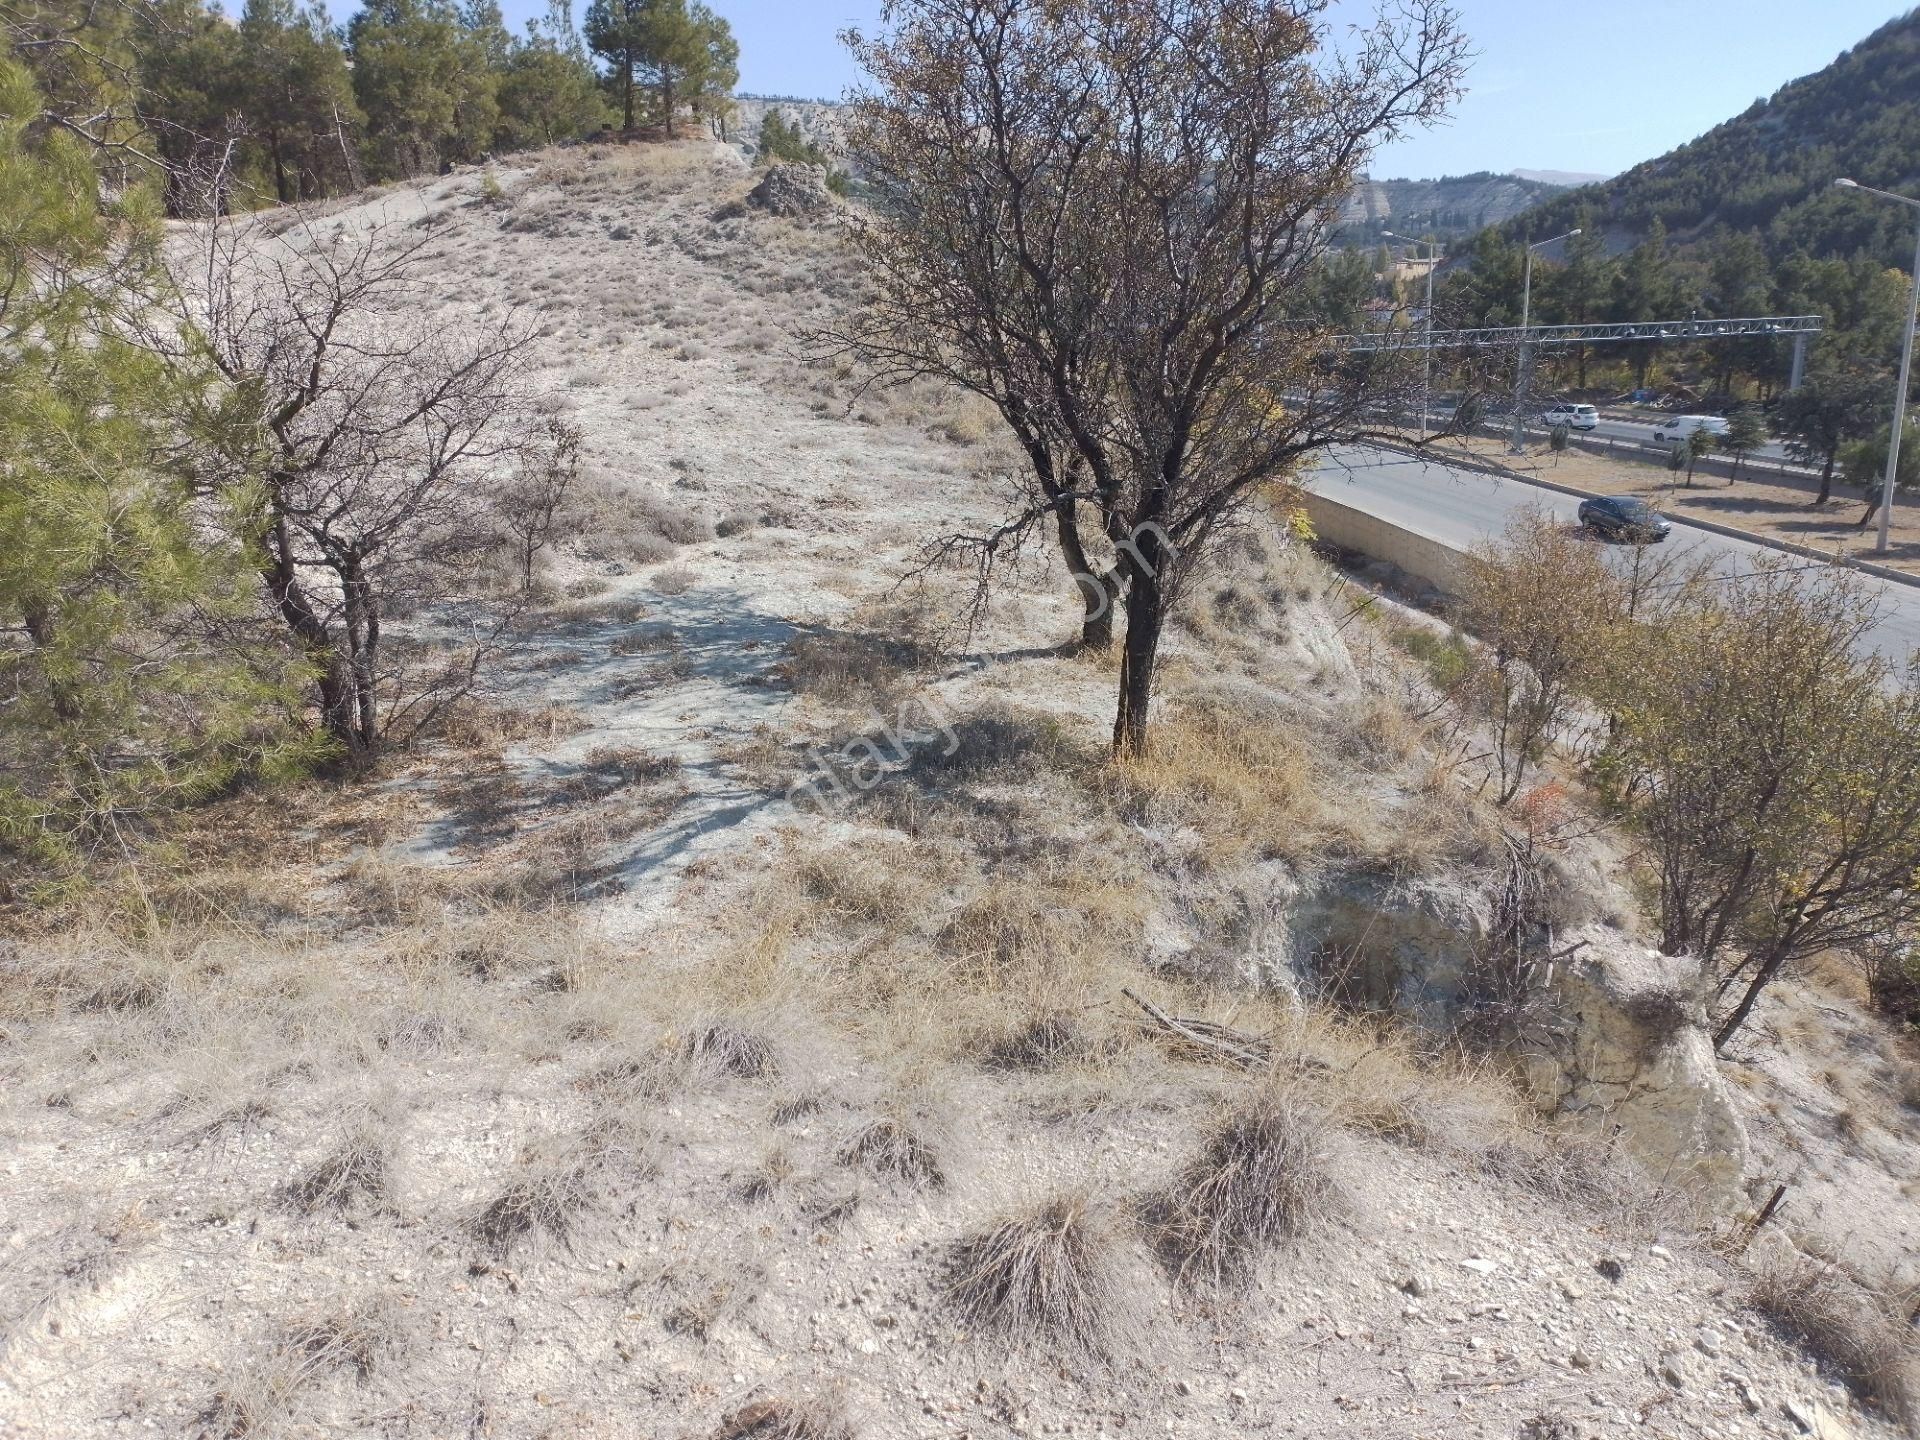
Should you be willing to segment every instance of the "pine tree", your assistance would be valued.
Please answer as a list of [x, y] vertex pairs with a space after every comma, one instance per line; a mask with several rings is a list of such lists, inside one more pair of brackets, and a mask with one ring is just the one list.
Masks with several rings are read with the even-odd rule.
[[1788, 453], [1796, 462], [1821, 466], [1820, 491], [1813, 505], [1825, 505], [1830, 499], [1836, 463], [1843, 446], [1869, 434], [1878, 417], [1884, 413], [1887, 383], [1878, 371], [1849, 362], [1837, 349], [1824, 341], [1816, 350], [1801, 387], [1778, 398], [1773, 409], [1773, 422], [1783, 436]]
[[386, 177], [420, 174], [444, 165], [476, 159], [489, 148], [498, 120], [495, 73], [487, 66], [487, 35], [470, 30], [449, 0], [375, 0], [356, 14], [349, 28], [355, 93], [366, 116], [372, 171]]
[[608, 63], [608, 84], [619, 100], [622, 131], [633, 131], [637, 120], [638, 72], [647, 37], [648, 0], [591, 0], [584, 18], [585, 37], [592, 53]]
[[261, 145], [276, 197], [283, 202], [315, 198], [351, 189], [363, 180], [357, 146], [366, 121], [355, 98], [352, 77], [339, 39], [319, 5], [302, 11], [292, 0], [247, 0], [239, 24], [245, 114]]
[[174, 418], [191, 379], [129, 339], [122, 297], [159, 291], [158, 227], [141, 190], [103, 211], [91, 145], [65, 131], [40, 132], [41, 98], [23, 66], [0, 56], [0, 377], [0, 630], [22, 637], [0, 653], [0, 850], [57, 873], [71, 873], [89, 848], [120, 835], [128, 822], [167, 804], [205, 795], [244, 770], [275, 767], [295, 758], [293, 685], [299, 677], [283, 646], [228, 642], [255, 612], [257, 577], [246, 536], [251, 497], [242, 487], [197, 505]]
[[[1771, 298], [1771, 270], [1763, 247], [1755, 236], [1722, 227], [1715, 232], [1708, 244], [1707, 290], [1704, 297], [1709, 313], [1716, 318], [1744, 318], [1768, 314]], [[1737, 371], [1762, 376], [1776, 359], [1774, 342], [1761, 337], [1720, 343], [1714, 349], [1718, 390], [1731, 395]]]
[[[1597, 217], [1590, 207], [1579, 210], [1576, 223], [1580, 233], [1566, 241], [1564, 260], [1549, 289], [1549, 303], [1557, 323], [1586, 324], [1602, 320], [1612, 291], [1614, 267], [1607, 257], [1605, 239]], [[1586, 389], [1589, 348], [1583, 344], [1575, 347], [1574, 356], [1577, 388]]]
[[733, 91], [739, 80], [739, 45], [726, 21], [701, 6], [695, 6], [696, 11], [704, 12], [698, 25], [705, 59], [694, 77], [690, 100], [695, 116], [717, 124], [724, 136], [725, 122], [733, 107]]
[[500, 130], [497, 143], [500, 149], [544, 145], [589, 134], [603, 127], [607, 117], [596, 74], [575, 29], [568, 0], [551, 0], [545, 21], [529, 21], [527, 40], [514, 45], [499, 84]]
[[[1646, 240], [1629, 252], [1616, 277], [1613, 320], [1627, 322], [1672, 319], [1686, 308], [1683, 299], [1684, 286], [1676, 274], [1664, 225], [1656, 219]], [[1636, 388], [1645, 388], [1657, 344], [1632, 342], [1628, 347], [1636, 378]]]

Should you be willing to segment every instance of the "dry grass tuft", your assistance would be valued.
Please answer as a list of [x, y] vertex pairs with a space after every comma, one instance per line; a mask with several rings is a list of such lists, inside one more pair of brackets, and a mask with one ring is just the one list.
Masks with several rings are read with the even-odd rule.
[[756, 1167], [740, 1182], [737, 1191], [740, 1198], [750, 1203], [761, 1203], [771, 1200], [792, 1185], [797, 1173], [793, 1160], [784, 1148], [776, 1146], [767, 1153]]
[[397, 1305], [376, 1302], [317, 1314], [294, 1322], [288, 1329], [278, 1349], [309, 1373], [326, 1370], [349, 1369], [362, 1381], [372, 1378], [379, 1366], [399, 1348], [404, 1314]]
[[778, 1054], [772, 1041], [760, 1032], [725, 1022], [714, 1022], [695, 1029], [683, 1042], [685, 1058], [694, 1066], [717, 1075], [746, 1079], [764, 1079], [778, 1075], [780, 1068]]
[[569, 1244], [580, 1214], [590, 1202], [591, 1194], [585, 1167], [578, 1165], [547, 1166], [511, 1184], [479, 1210], [470, 1223], [471, 1233], [496, 1257], [505, 1258], [526, 1243], [542, 1236], [565, 1246]]
[[1327, 1123], [1322, 1115], [1285, 1090], [1267, 1087], [1256, 1090], [1219, 1118], [1202, 1147], [1169, 1188], [1148, 1204], [1146, 1220], [1153, 1243], [1181, 1280], [1206, 1279], [1218, 1284], [1245, 1280], [1265, 1250], [1298, 1238], [1332, 1209], [1337, 1192], [1327, 1148]]
[[713, 1440], [857, 1440], [857, 1431], [850, 1418], [842, 1395], [836, 1390], [818, 1396], [796, 1399], [780, 1396], [756, 1399], [724, 1418]]
[[664, 567], [653, 574], [649, 582], [652, 589], [658, 593], [669, 596], [682, 595], [693, 589], [699, 580], [698, 573], [689, 566], [676, 564]]
[[841, 1149], [841, 1163], [858, 1166], [878, 1178], [902, 1182], [916, 1188], [937, 1189], [946, 1184], [946, 1172], [935, 1147], [921, 1131], [897, 1117], [883, 1117], [874, 1120], [852, 1136]]
[[945, 1294], [967, 1325], [1016, 1348], [1040, 1344], [1077, 1358], [1104, 1357], [1123, 1347], [1136, 1328], [1136, 1291], [1126, 1280], [1118, 1236], [1082, 1193], [1056, 1196], [955, 1243], [949, 1256]]
[[326, 1211], [347, 1212], [362, 1208], [383, 1209], [391, 1206], [393, 1187], [391, 1142], [370, 1131], [360, 1131], [347, 1138], [343, 1143], [284, 1187], [282, 1197], [300, 1212], [311, 1215]]
[[246, 1437], [286, 1434], [294, 1404], [302, 1392], [329, 1373], [347, 1370], [364, 1383], [401, 1349], [405, 1327], [403, 1314], [396, 1305], [377, 1302], [319, 1314], [294, 1322], [259, 1360], [238, 1371], [210, 1400], [196, 1418], [203, 1440], [242, 1440]]
[[1766, 1265], [1755, 1275], [1748, 1301], [1784, 1334], [1804, 1347], [1811, 1356], [1859, 1399], [1901, 1425], [1920, 1423], [1920, 1336], [1902, 1310], [1854, 1283], [1839, 1268], [1805, 1259]]
[[1279, 725], [1220, 699], [1193, 699], [1171, 707], [1156, 729], [1149, 755], [1116, 768], [1108, 782], [1118, 809], [1129, 821], [1157, 826], [1191, 826], [1207, 837], [1207, 859], [1216, 866], [1242, 860], [1302, 857], [1326, 845], [1325, 768], [1304, 742], [1299, 727]]
[[981, 1063], [990, 1069], [1004, 1071], [1049, 1070], [1089, 1055], [1097, 1048], [1077, 1015], [1061, 1011], [1046, 1011], [1012, 1027], [984, 1037], [979, 1050]]

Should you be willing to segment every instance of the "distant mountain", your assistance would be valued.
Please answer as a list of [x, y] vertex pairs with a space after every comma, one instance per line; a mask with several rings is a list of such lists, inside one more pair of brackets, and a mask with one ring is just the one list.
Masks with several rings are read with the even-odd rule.
[[[1756, 233], [1776, 260], [1799, 249], [1821, 259], [1868, 254], [1888, 265], [1909, 265], [1913, 246], [1913, 212], [1832, 188], [1835, 178], [1846, 177], [1880, 188], [1920, 194], [1920, 12], [1919, 8], [1887, 24], [1822, 70], [1793, 82], [1697, 139], [1605, 182], [1561, 193], [1528, 218], [1534, 234], [1573, 227], [1582, 208], [1592, 207], [1615, 250], [1644, 238], [1657, 217], [1681, 248], [1721, 226]], [[1507, 235], [1516, 239], [1519, 227], [1508, 224]]]
[[1355, 189], [1342, 213], [1339, 243], [1356, 248], [1378, 242], [1383, 231], [1445, 239], [1465, 235], [1489, 225], [1499, 225], [1561, 193], [1562, 187], [1552, 182], [1510, 174], [1480, 173], [1419, 180], [1365, 180]]
[[[1489, 172], [1421, 180], [1366, 180], [1358, 185], [1342, 211], [1339, 243], [1353, 247], [1372, 246], [1384, 230], [1403, 230], [1411, 234], [1451, 238], [1504, 222], [1562, 192], [1562, 184], [1546, 177], [1570, 172], [1541, 171], [1524, 174], [1496, 174]], [[774, 111], [839, 163], [848, 161], [841, 149], [841, 106], [833, 101], [774, 96], [737, 95], [728, 138], [752, 153], [765, 115]]]
[[1605, 173], [1552, 170], [1517, 169], [1509, 173], [1520, 179], [1536, 181], [1555, 186], [1571, 187], [1601, 182], [1611, 178]]

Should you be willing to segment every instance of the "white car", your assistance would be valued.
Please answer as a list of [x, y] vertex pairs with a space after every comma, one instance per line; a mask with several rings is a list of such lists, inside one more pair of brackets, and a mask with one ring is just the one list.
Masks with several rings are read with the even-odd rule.
[[1726, 436], [1729, 428], [1727, 420], [1721, 417], [1706, 415], [1684, 415], [1655, 422], [1655, 443], [1673, 443], [1687, 440], [1696, 432], [1703, 429], [1716, 436]]
[[1596, 428], [1600, 418], [1596, 407], [1586, 404], [1560, 403], [1546, 410], [1541, 418], [1548, 428], [1564, 425], [1572, 430], [1589, 431]]

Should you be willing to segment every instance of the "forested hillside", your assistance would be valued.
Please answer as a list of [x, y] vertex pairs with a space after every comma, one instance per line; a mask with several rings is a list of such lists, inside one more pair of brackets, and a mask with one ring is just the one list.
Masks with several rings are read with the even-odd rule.
[[1574, 226], [1583, 207], [1597, 214], [1617, 240], [1642, 241], [1658, 221], [1677, 243], [1704, 237], [1719, 225], [1756, 234], [1775, 259], [1799, 250], [1820, 258], [1868, 254], [1888, 265], [1907, 263], [1913, 246], [1910, 220], [1895, 207], [1832, 189], [1834, 178], [1851, 177], [1866, 185], [1899, 190], [1920, 181], [1920, 8], [1892, 21], [1820, 71], [1793, 82], [1690, 143], [1606, 182], [1560, 195], [1506, 230], [1513, 239], [1525, 228], [1538, 237]]
[[1525, 242], [1579, 232], [1542, 250], [1534, 279], [1531, 318], [1537, 323], [1641, 322], [1691, 316], [1821, 315], [1827, 326], [1809, 353], [1805, 387], [1787, 395], [1791, 348], [1783, 341], [1762, 339], [1689, 347], [1643, 343], [1571, 349], [1547, 362], [1549, 383], [1577, 390], [1677, 385], [1695, 401], [1730, 410], [1757, 402], [1769, 406], [1769, 421], [1801, 460], [1821, 467], [1823, 502], [1839, 472], [1865, 486], [1883, 470], [1913, 244], [1912, 211], [1833, 184], [1838, 178], [1911, 194], [1920, 182], [1920, 9], [1888, 24], [1821, 71], [1793, 83], [1689, 144], [1605, 182], [1562, 192], [1518, 218], [1488, 227], [1457, 248], [1441, 286], [1446, 317], [1464, 325], [1514, 325], [1521, 319]]
[[1506, 221], [1556, 196], [1564, 187], [1549, 182], [1506, 174], [1480, 172], [1434, 179], [1364, 180], [1356, 186], [1341, 214], [1341, 241], [1349, 246], [1376, 243], [1386, 230], [1443, 239], [1468, 234], [1482, 227]]
[[0, 36], [26, 66], [41, 94], [42, 124], [84, 136], [119, 166], [118, 188], [163, 177], [167, 207], [178, 215], [216, 195], [219, 209], [239, 210], [348, 193], [370, 182], [430, 174], [506, 152], [570, 141], [604, 130], [719, 125], [737, 79], [738, 47], [725, 20], [697, 0], [591, 0], [577, 28], [570, 0], [556, 0], [518, 36], [508, 30], [498, 0], [367, 0], [342, 27], [323, 6], [292, 0], [245, 0], [234, 14], [204, 0], [161, 0], [153, 5], [89, 6], [58, 0], [0, 7]]

